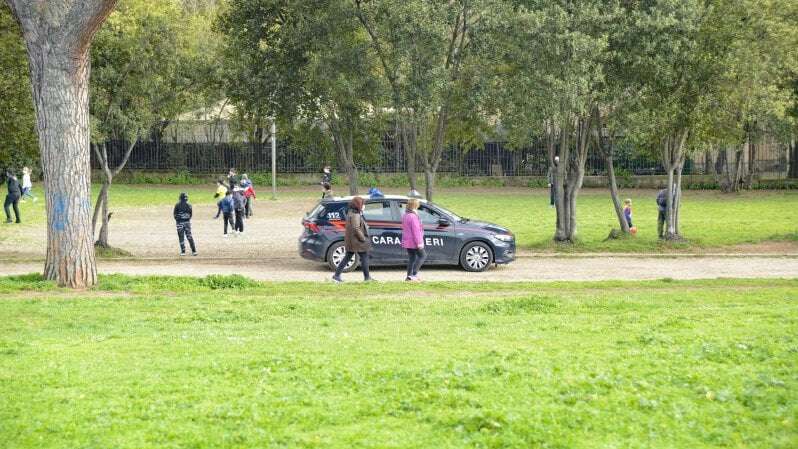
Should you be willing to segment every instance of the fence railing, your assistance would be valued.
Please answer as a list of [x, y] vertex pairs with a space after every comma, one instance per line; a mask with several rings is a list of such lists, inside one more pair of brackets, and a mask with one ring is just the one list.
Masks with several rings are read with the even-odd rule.
[[[137, 143], [127, 165], [128, 169], [157, 171], [168, 170], [183, 170], [193, 173], [225, 173], [233, 166], [241, 172], [267, 172], [271, 170], [271, 144], [243, 143], [178, 143], [150, 141]], [[520, 149], [511, 149], [501, 142], [489, 142], [481, 148], [466, 150], [454, 146], [445, 151], [439, 169], [439, 173], [463, 176], [544, 176], [547, 171], [547, 153], [542, 144]], [[277, 148], [277, 172], [290, 174], [317, 173], [326, 165], [337, 166], [335, 154], [329, 151], [295, 147], [288, 142], [279, 142]], [[404, 150], [389, 139], [384, 139], [381, 145], [356, 157], [356, 164], [360, 171], [375, 173], [395, 173], [407, 171]], [[664, 173], [663, 167], [655, 157], [642, 155], [621, 143], [616, 150], [614, 165], [619, 176], [659, 175]], [[754, 162], [758, 173], [768, 173], [776, 177], [786, 177], [789, 166], [789, 153], [784, 145], [772, 144], [759, 146]], [[697, 175], [715, 173], [714, 157], [700, 154], [687, 161], [684, 170], [684, 175]], [[586, 166], [586, 175], [602, 175], [606, 173], [606, 161], [596, 152], [590, 152]], [[109, 163], [116, 165], [123, 157], [127, 142], [112, 141], [107, 144]], [[92, 167], [99, 167], [92, 153]], [[751, 161], [745, 160], [746, 168]]]

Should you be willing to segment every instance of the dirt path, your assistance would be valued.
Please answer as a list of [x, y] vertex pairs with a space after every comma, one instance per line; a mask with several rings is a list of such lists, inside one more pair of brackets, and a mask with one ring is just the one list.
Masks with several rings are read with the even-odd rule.
[[[798, 256], [692, 257], [637, 257], [597, 256], [593, 257], [524, 257], [509, 265], [497, 267], [483, 273], [469, 273], [453, 267], [430, 267], [423, 270], [423, 279], [439, 281], [572, 281], [595, 280], [637, 280], [667, 278], [679, 279], [728, 278], [798, 278]], [[212, 274], [239, 274], [259, 280], [280, 281], [326, 281], [331, 274], [324, 265], [293, 257], [243, 260], [196, 259], [188, 257], [184, 258], [144, 260], [104, 260], [99, 262], [100, 273], [120, 273], [132, 275], [171, 275], [204, 276]], [[42, 263], [18, 263], [5, 261], [2, 272], [7, 275], [37, 272], [42, 269]], [[404, 275], [402, 268], [377, 268], [372, 270], [375, 278], [384, 281], [401, 281]], [[345, 274], [345, 280], [360, 280], [360, 273]]]

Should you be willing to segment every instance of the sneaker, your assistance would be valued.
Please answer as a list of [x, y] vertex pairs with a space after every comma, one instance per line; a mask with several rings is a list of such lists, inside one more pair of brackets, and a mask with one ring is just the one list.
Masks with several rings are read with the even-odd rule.
[[183, 256], [187, 255], [186, 254], [185, 252], [182, 252], [178, 255]]
[[192, 253], [192, 256], [197, 256], [198, 254], [196, 251]]
[[375, 279], [370, 277], [371, 278], [364, 279], [364, 282], [371, 283], [373, 283], [380, 282]]
[[409, 277], [409, 276], [405, 278], [405, 281], [408, 282], [413, 281], [412, 277]]
[[224, 234], [223, 236], [224, 238], [228, 238], [228, 234]]
[[332, 282], [333, 282], [337, 284], [343, 283], [343, 280], [341, 278], [334, 276], [331, 278]]
[[13, 222], [13, 221], [9, 219], [4, 222], [7, 224], [12, 224]]

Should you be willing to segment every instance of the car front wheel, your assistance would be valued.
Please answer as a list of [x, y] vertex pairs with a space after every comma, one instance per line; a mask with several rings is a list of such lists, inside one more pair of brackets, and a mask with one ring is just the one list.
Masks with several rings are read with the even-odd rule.
[[481, 272], [488, 269], [493, 260], [493, 253], [489, 245], [483, 242], [473, 242], [466, 245], [461, 252], [460, 259], [460, 265], [464, 270], [472, 272]]
[[[327, 261], [329, 268], [333, 271], [335, 271], [338, 265], [345, 256], [346, 252], [344, 242], [337, 242], [329, 248], [327, 256]], [[356, 253], [344, 269], [343, 272], [351, 272], [357, 266], [358, 258]]]

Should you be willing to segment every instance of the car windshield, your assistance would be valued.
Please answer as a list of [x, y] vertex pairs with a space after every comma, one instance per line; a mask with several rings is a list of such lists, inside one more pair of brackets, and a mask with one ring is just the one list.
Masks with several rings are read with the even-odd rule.
[[449, 216], [455, 221], [466, 221], [469, 219], [461, 217], [446, 209], [437, 204], [433, 205], [440, 211]]

